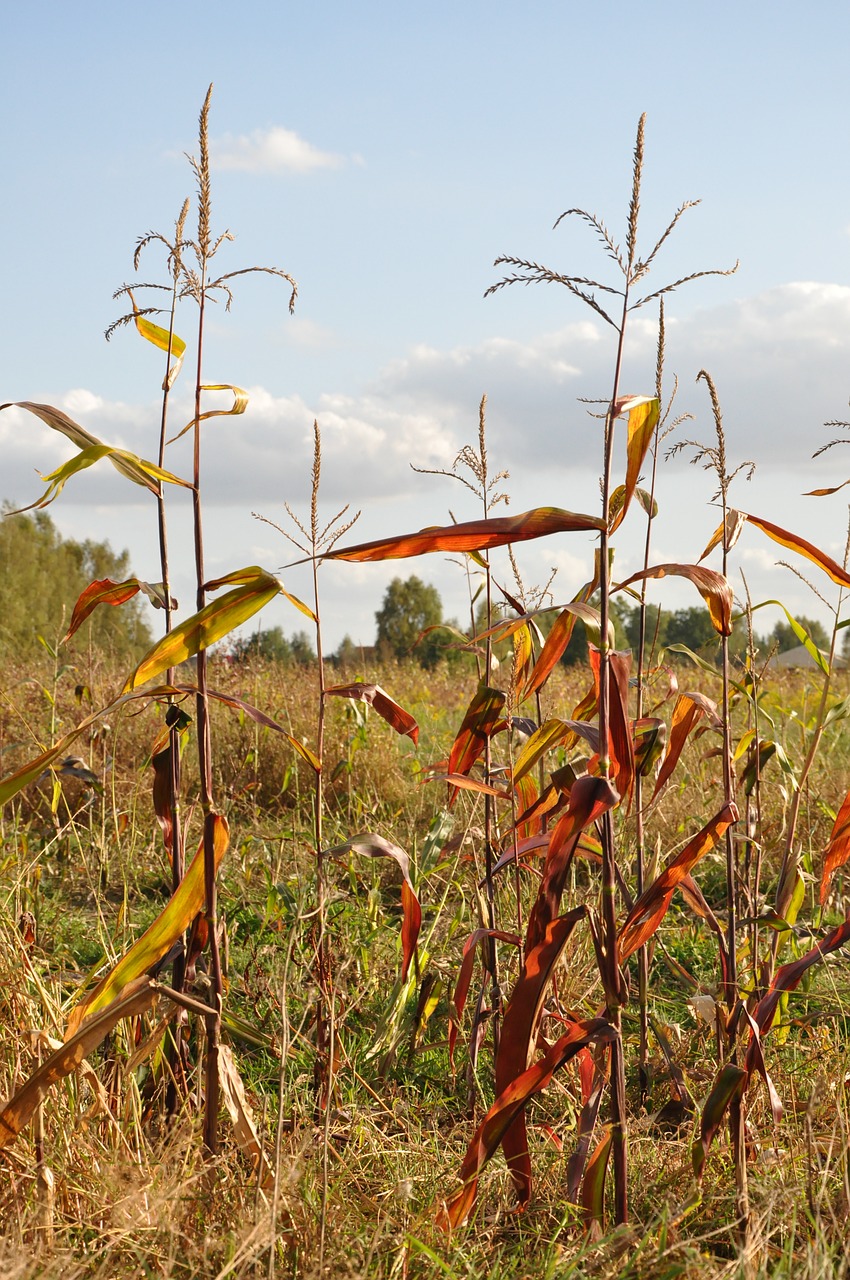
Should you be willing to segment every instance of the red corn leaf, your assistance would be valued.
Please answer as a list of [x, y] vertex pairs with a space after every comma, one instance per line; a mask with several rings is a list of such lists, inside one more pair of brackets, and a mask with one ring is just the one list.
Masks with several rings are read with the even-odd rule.
[[711, 850], [732, 823], [738, 820], [738, 810], [730, 801], [688, 844], [668, 865], [651, 885], [641, 894], [628, 916], [619, 934], [619, 963], [622, 964], [653, 935], [667, 912], [674, 891], [704, 855]]
[[548, 1085], [557, 1069], [589, 1043], [610, 1040], [615, 1033], [603, 1018], [585, 1022], [578, 1022], [549, 1048], [541, 1059], [515, 1079], [493, 1104], [473, 1137], [461, 1167], [461, 1187], [437, 1213], [437, 1223], [444, 1231], [449, 1232], [461, 1225], [475, 1205], [478, 1177], [498, 1147], [506, 1132], [521, 1113], [529, 1099]]
[[805, 539], [788, 531], [781, 527], [759, 517], [746, 513], [741, 513], [744, 519], [758, 528], [774, 541], [788, 549], [794, 551], [808, 559], [819, 567], [837, 584], [845, 587], [850, 586], [850, 574], [828, 555]]
[[464, 944], [461, 965], [451, 1003], [448, 1042], [450, 1064], [454, 1071], [454, 1052], [473, 971], [477, 946], [487, 937], [521, 947], [521, 938], [515, 933], [479, 928], [471, 933]]
[[583, 830], [607, 811], [619, 804], [619, 796], [609, 779], [587, 775], [578, 779], [571, 788], [568, 806], [552, 830], [543, 877], [535, 903], [530, 914], [527, 928], [526, 949], [530, 951], [542, 942], [548, 928], [558, 914], [566, 876], [577, 844]]
[[510, 792], [458, 773], [442, 773], [432, 772], [424, 778], [424, 782], [430, 782], [437, 781], [445, 783], [454, 788], [491, 796], [505, 800], [511, 800]]
[[640, 473], [646, 454], [659, 419], [660, 405], [658, 398], [640, 400], [630, 406], [627, 433], [627, 471], [622, 500], [622, 504], [610, 523], [610, 532], [613, 533], [622, 523], [635, 492]]
[[692, 876], [688, 875], [683, 878], [678, 887], [683, 899], [688, 907], [699, 917], [707, 922], [717, 939], [721, 969], [721, 984], [724, 990], [728, 982], [729, 964], [726, 933], [723, 926], [710, 907]]
[[721, 1069], [703, 1106], [700, 1124], [700, 1133], [692, 1145], [692, 1162], [697, 1181], [701, 1180], [709, 1147], [721, 1125], [725, 1114], [733, 1099], [742, 1097], [748, 1081], [748, 1073], [745, 1069], [730, 1063]]
[[418, 741], [419, 728], [416, 719], [378, 685], [356, 682], [348, 685], [331, 687], [325, 690], [325, 695], [342, 697], [366, 702], [399, 734], [409, 736], [416, 745]]
[[[669, 563], [652, 567], [633, 575], [613, 589], [618, 590], [645, 579], [658, 579], [670, 575], [681, 576], [692, 582], [706, 602], [713, 625], [718, 634], [727, 636], [731, 634], [732, 626], [731, 618], [733, 601], [733, 593], [728, 581], [723, 575], [698, 565], [675, 563]], [[850, 576], [846, 581], [850, 586]]]
[[587, 1223], [602, 1224], [604, 1213], [604, 1194], [605, 1182], [613, 1140], [613, 1128], [609, 1125], [605, 1125], [602, 1130], [603, 1136], [596, 1147], [588, 1162], [582, 1188], [582, 1205]]
[[[537, 786], [532, 776], [528, 775], [520, 779], [514, 778], [514, 784], [513, 788], [516, 813], [520, 814], [524, 813], [533, 806], [538, 797]], [[519, 839], [528, 838], [539, 832], [539, 822], [530, 821], [524, 823], [518, 820], [516, 828], [516, 834]]]
[[[630, 796], [634, 780], [634, 759], [632, 735], [628, 717], [629, 679], [632, 658], [631, 651], [619, 652], [609, 653], [609, 670], [611, 678], [609, 682], [609, 738], [608, 749], [611, 761], [613, 782], [623, 800]], [[596, 686], [598, 701], [601, 657], [599, 650], [592, 645], [589, 649], [590, 663]]]
[[165, 604], [165, 593], [162, 583], [152, 584], [133, 578], [118, 582], [107, 578], [93, 582], [82, 592], [75, 605], [68, 630], [60, 643], [66, 643], [99, 604], [106, 604], [116, 606], [123, 604], [141, 591], [151, 601], [155, 608], [163, 608]]
[[342, 844], [324, 851], [324, 856], [338, 858], [349, 851], [371, 857], [384, 857], [395, 861], [401, 871], [403, 879], [401, 893], [403, 913], [402, 934], [402, 951], [403, 955], [402, 980], [406, 979], [415, 952], [421, 925], [421, 908], [410, 877], [410, 860], [406, 852], [397, 845], [374, 833], [363, 833], [350, 839]]
[[601, 531], [605, 524], [600, 518], [566, 511], [556, 508], [537, 508], [516, 516], [479, 520], [439, 527], [426, 528], [411, 534], [405, 534], [348, 547], [338, 548], [326, 554], [323, 558], [362, 562], [411, 557], [431, 552], [472, 552], [537, 538], [560, 532]]
[[783, 994], [796, 988], [806, 971], [814, 964], [818, 963], [827, 955], [850, 942], [850, 913], [844, 922], [833, 930], [802, 957], [783, 966], [776, 973], [769, 989], [756, 1006], [753, 1015], [762, 1035], [766, 1034], [771, 1028], [777, 1009]]
[[689, 735], [703, 715], [709, 715], [714, 723], [718, 723], [716, 704], [702, 694], [695, 692], [687, 692], [678, 695], [672, 716], [667, 751], [656, 781], [652, 799], [655, 800], [674, 770]]
[[848, 791], [835, 820], [824, 857], [824, 862], [819, 896], [820, 906], [824, 905], [828, 897], [831, 879], [836, 870], [845, 865], [850, 857], [850, 791]]

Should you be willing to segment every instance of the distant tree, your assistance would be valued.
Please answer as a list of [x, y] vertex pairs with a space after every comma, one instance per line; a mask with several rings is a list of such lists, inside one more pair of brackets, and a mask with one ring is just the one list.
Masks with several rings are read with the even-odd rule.
[[428, 627], [442, 623], [442, 603], [436, 587], [423, 583], [416, 575], [405, 580], [395, 577], [386, 590], [381, 609], [376, 613], [378, 653], [382, 656], [403, 657], [409, 655], [425, 667], [434, 667], [441, 658], [441, 643], [438, 635], [432, 632], [417, 645], [418, 636]]
[[247, 636], [237, 638], [232, 645], [231, 651], [234, 661], [241, 662], [253, 659], [284, 664], [295, 663], [306, 665], [315, 659], [315, 653], [309, 638], [303, 630], [290, 638], [286, 637], [280, 625], [265, 630], [260, 629]]
[[695, 652], [705, 649], [715, 650], [719, 639], [706, 606], [694, 606], [689, 608], [677, 610], [668, 616], [665, 633], [665, 645], [681, 644]]
[[[647, 653], [655, 646], [656, 653], [665, 643], [669, 613], [664, 612], [658, 604], [648, 604], [646, 608], [645, 641]], [[639, 647], [640, 623], [640, 607], [636, 605], [631, 608], [624, 606], [621, 617], [625, 641], [637, 657]]]
[[[53, 644], [65, 632], [78, 596], [93, 580], [105, 578], [120, 581], [131, 576], [128, 552], [115, 553], [107, 542], [64, 540], [46, 512], [11, 515], [7, 503], [0, 521], [0, 652], [26, 658], [39, 650], [39, 634]], [[95, 610], [69, 643], [78, 651], [90, 643], [121, 660], [136, 658], [152, 644], [152, 636], [138, 597], [118, 607], [101, 606]]]
[[[774, 627], [767, 641], [767, 647], [777, 646], [779, 652], [784, 652], [799, 646], [801, 642], [790, 625], [787, 621], [778, 621]], [[801, 616], [797, 620], [802, 627], [806, 630], [814, 643], [819, 649], [828, 650], [830, 643], [829, 637], [823, 625], [818, 621]]]

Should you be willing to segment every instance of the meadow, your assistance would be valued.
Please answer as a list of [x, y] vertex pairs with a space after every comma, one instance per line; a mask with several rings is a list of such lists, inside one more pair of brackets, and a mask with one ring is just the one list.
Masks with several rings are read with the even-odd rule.
[[[720, 524], [697, 563], [654, 562], [657, 466], [677, 421], [664, 373], [665, 304], [706, 270], [644, 293], [646, 276], [690, 206], [682, 205], [646, 251], [638, 234], [645, 123], [638, 126], [623, 244], [596, 215], [572, 208], [600, 245], [607, 276], [563, 275], [519, 257], [501, 258], [499, 288], [540, 282], [564, 287], [567, 305], [589, 307], [612, 331], [612, 386], [600, 409], [600, 510], [590, 515], [549, 507], [503, 515], [504, 474], [490, 467], [483, 398], [478, 433], [446, 471], [478, 499], [480, 518], [360, 543], [348, 509], [327, 517], [321, 500], [322, 428], [316, 423], [309, 511], [289, 509], [281, 533], [314, 565], [312, 600], [296, 600], [270, 572], [253, 564], [209, 582], [204, 569], [203, 432], [208, 417], [203, 363], [205, 306], [249, 270], [298, 295], [294, 278], [278, 266], [217, 271], [229, 238], [212, 230], [207, 97], [199, 121], [194, 230], [186, 201], [171, 232], [138, 241], [135, 268], [155, 249], [165, 260], [160, 286], [123, 285], [127, 323], [163, 354], [162, 422], [153, 461], [101, 441], [51, 405], [21, 405], [79, 451], [46, 479], [42, 510], [88, 465], [110, 463], [157, 504], [162, 581], [98, 578], [81, 592], [63, 638], [27, 663], [5, 660], [0, 725], [1, 918], [0, 1154], [3, 1170], [3, 1273], [12, 1276], [838, 1276], [850, 1269], [845, 1226], [850, 1205], [845, 864], [850, 854], [849, 690], [839, 659], [848, 568], [771, 517], [737, 510], [719, 392], [702, 371], [713, 438], [674, 443], [713, 473]], [[405, 559], [437, 552], [469, 566], [471, 627], [433, 631], [421, 641], [452, 646], [432, 667], [348, 655], [347, 665], [228, 659], [228, 638], [282, 593], [322, 647], [321, 563]], [[753, 527], [815, 573], [834, 619], [826, 651], [788, 614], [811, 670], [785, 673], [754, 629], [760, 602], [733, 597], [728, 556]], [[565, 601], [522, 581], [521, 544], [579, 531], [598, 539], [586, 582]], [[120, 667], [84, 640], [91, 617], [142, 596], [159, 606], [163, 635]], [[646, 587], [672, 577], [690, 583], [708, 618], [709, 641], [697, 652], [656, 635]], [[187, 618], [170, 593], [167, 491], [175, 484], [191, 491], [197, 601]], [[632, 310], [658, 309], [656, 386], [625, 398], [619, 380]], [[188, 353], [194, 365], [193, 475], [168, 471], [169, 395]], [[646, 543], [643, 570], [618, 582], [611, 566], [615, 538], [627, 519]], [[622, 600], [638, 611], [637, 644], [618, 649], [614, 623]], [[577, 630], [587, 638], [586, 659], [566, 669], [560, 662]], [[248, 398], [233, 384], [231, 415], [245, 413]], [[180, 335], [187, 314], [197, 320], [194, 346]]]

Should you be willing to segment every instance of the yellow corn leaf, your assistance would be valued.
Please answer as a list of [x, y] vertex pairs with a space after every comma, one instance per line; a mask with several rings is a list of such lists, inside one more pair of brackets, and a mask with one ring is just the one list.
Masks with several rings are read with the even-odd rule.
[[163, 384], [163, 390], [168, 390], [173, 384], [181, 369], [186, 348], [186, 343], [173, 332], [153, 323], [139, 313], [132, 292], [128, 291], [133, 307], [136, 328], [140, 335], [161, 350], [171, 353], [172, 361]]
[[659, 419], [660, 403], [657, 398], [647, 399], [640, 398], [630, 404], [627, 432], [627, 472], [621, 503], [617, 512], [611, 514], [610, 531], [614, 532], [623, 521], [637, 486], [641, 467]]
[[50, 1055], [6, 1104], [0, 1113], [0, 1148], [8, 1146], [31, 1120], [38, 1106], [52, 1085], [82, 1065], [87, 1055], [97, 1047], [122, 1018], [139, 1015], [151, 1007], [157, 999], [157, 992], [149, 978], [122, 992], [98, 1017], [94, 1018]]
[[[190, 488], [191, 484], [130, 452], [112, 447], [105, 444], [61, 411], [51, 406], [32, 402], [14, 402], [0, 405], [0, 411], [12, 407], [24, 409], [40, 419], [48, 426], [66, 436], [86, 455], [87, 460], [80, 464], [75, 460], [58, 469], [44, 479], [50, 482], [61, 481], [57, 490], [48, 501], [52, 501], [74, 470], [83, 469], [104, 456], [108, 457], [118, 472], [135, 483], [155, 493], [160, 494], [159, 482], [163, 481]], [[59, 474], [76, 463], [72, 470], [63, 476]], [[95, 454], [87, 454], [89, 449], [102, 451]], [[47, 503], [42, 499], [36, 506], [43, 506]]]
[[[249, 402], [249, 397], [246, 391], [232, 384], [208, 384], [200, 387], [200, 391], [232, 391], [234, 398], [234, 403], [230, 409], [211, 410], [201, 414], [197, 420], [199, 422], [218, 416], [224, 416], [239, 415], [244, 413]], [[194, 417], [179, 433], [168, 441], [169, 444], [179, 439], [195, 426]]]
[[127, 693], [170, 668], [174, 667], [212, 645], [246, 621], [280, 593], [281, 585], [277, 578], [257, 566], [240, 571], [241, 576], [231, 575], [231, 579], [242, 584], [187, 619], [154, 645], [127, 680], [123, 692]]
[[[203, 838], [184, 878], [162, 912], [130, 949], [83, 1000], [72, 1009], [66, 1031], [66, 1042], [79, 1031], [83, 1022], [110, 1005], [127, 985], [149, 971], [169, 950], [178, 937], [183, 934], [203, 907], [205, 898]], [[229, 838], [227, 821], [222, 815], [214, 815], [213, 843], [215, 866], [217, 871], [227, 849]]]

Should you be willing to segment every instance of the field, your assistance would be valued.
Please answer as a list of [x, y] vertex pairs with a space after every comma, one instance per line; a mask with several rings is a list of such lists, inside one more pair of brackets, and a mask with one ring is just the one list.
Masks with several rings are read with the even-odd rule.
[[[518, 1216], [502, 1159], [487, 1166], [472, 1223], [447, 1238], [435, 1225], [435, 1210], [452, 1192], [475, 1122], [493, 1098], [491, 1047], [485, 1038], [474, 1072], [469, 1071], [467, 1014], [451, 1068], [448, 1052], [449, 1010], [465, 940], [480, 923], [476, 860], [483, 819], [481, 797], [466, 792], [447, 810], [445, 783], [423, 781], [423, 766], [448, 754], [468, 693], [468, 675], [407, 664], [381, 670], [379, 682], [416, 716], [424, 731], [418, 749], [373, 714], [355, 717], [341, 700], [328, 728], [325, 758], [335, 763], [326, 799], [328, 847], [363, 829], [382, 834], [409, 852], [423, 913], [418, 975], [401, 985], [399, 875], [379, 862], [348, 854], [328, 865], [326, 903], [335, 1057], [332, 1105], [320, 1111], [315, 1056], [317, 867], [312, 853], [309, 771], [276, 732], [222, 711], [216, 715], [217, 791], [234, 836], [218, 892], [224, 930], [225, 1036], [231, 1045], [273, 1175], [264, 1191], [226, 1114], [219, 1154], [203, 1159], [196, 1076], [172, 1116], [166, 1115], [166, 1072], [156, 1014], [120, 1024], [83, 1068], [52, 1087], [28, 1136], [4, 1151], [4, 1275], [317, 1275], [319, 1250], [329, 1275], [738, 1275], [734, 1178], [728, 1141], [716, 1140], [698, 1198], [691, 1162], [695, 1115], [675, 1092], [680, 1079], [699, 1109], [716, 1073], [716, 1035], [687, 1002], [699, 992], [718, 995], [717, 954], [705, 925], [676, 901], [657, 933], [649, 980], [650, 1048], [646, 1097], [638, 1079], [639, 1018], [631, 1004], [622, 1031], [629, 1059], [630, 1224], [587, 1231], [587, 1211], [567, 1199], [568, 1164], [582, 1102], [579, 1074], [567, 1067], [529, 1107], [535, 1198]], [[3, 1093], [10, 1094], [61, 1034], [68, 1007], [91, 972], [117, 957], [161, 909], [171, 874], [149, 815], [151, 770], [138, 769], [157, 727], [150, 711], [118, 714], [107, 745], [94, 733], [89, 752], [97, 788], [63, 777], [58, 805], [46, 778], [6, 810], [3, 831]], [[775, 1126], [763, 1086], [748, 1093], [749, 1228], [746, 1257], [751, 1274], [832, 1275], [848, 1262], [847, 969], [826, 963], [805, 992], [798, 990], [769, 1042], [769, 1069], [786, 1111]], [[232, 669], [222, 662], [214, 669], [214, 688], [249, 697], [309, 742], [317, 672], [308, 668]], [[803, 921], [811, 921], [818, 860], [850, 779], [850, 760], [838, 725], [807, 785]], [[7, 758], [26, 725], [35, 733], [49, 717], [74, 722], [77, 673], [7, 676], [2, 746]], [[666, 858], [708, 815], [718, 767], [704, 740], [686, 750], [687, 789], [666, 797], [654, 828]], [[571, 946], [557, 979], [557, 1008], [591, 1017], [604, 998], [587, 936]], [[780, 708], [790, 729], [789, 756], [815, 701], [811, 678], [799, 674], [768, 682], [764, 711]], [[788, 792], [776, 767], [764, 777], [764, 825], [774, 847], [786, 820]], [[580, 701], [585, 675], [575, 670], [547, 690], [548, 709]], [[723, 901], [723, 860], [713, 853], [704, 860], [700, 880], [708, 901]], [[569, 904], [593, 899], [593, 866], [577, 861]], [[497, 918], [509, 930], [517, 915], [512, 878], [497, 890]], [[89, 687], [105, 701], [111, 672], [92, 672]], [[781, 955], [802, 955], [811, 941], [803, 928]], [[517, 968], [505, 949], [500, 982], [509, 991]], [[701, 811], [688, 806], [694, 786], [707, 800]], [[199, 971], [192, 993], [203, 1000], [205, 975]], [[771, 856], [763, 874], [768, 884], [778, 873]], [[522, 885], [526, 912], [534, 874]]]
[[[75, 599], [63, 638], [33, 637], [35, 658], [6, 646], [0, 719], [0, 1005], [0, 1110], [4, 1275], [24, 1277], [429, 1276], [831, 1276], [849, 1273], [850, 1152], [846, 866], [850, 857], [850, 689], [840, 653], [850, 572], [799, 532], [734, 507], [739, 468], [728, 462], [720, 396], [708, 371], [699, 374], [715, 426], [710, 443], [677, 438], [674, 446], [710, 471], [720, 525], [697, 562], [654, 562], [657, 464], [678, 421], [664, 379], [665, 303], [703, 270], [643, 294], [645, 276], [690, 205], [681, 205], [648, 253], [638, 243], [645, 120], [638, 124], [623, 245], [597, 216], [572, 208], [599, 241], [616, 285], [504, 256], [496, 285], [555, 283], [613, 330], [611, 394], [601, 404], [600, 508], [594, 515], [550, 507], [503, 515], [504, 481], [488, 459], [485, 395], [476, 436], [443, 473], [475, 496], [479, 517], [359, 543], [347, 507], [328, 519], [321, 499], [322, 435], [316, 422], [309, 512], [290, 510], [283, 533], [313, 567], [311, 600], [294, 599], [272, 572], [252, 564], [210, 581], [204, 565], [203, 426], [209, 418], [245, 413], [246, 392], [203, 380], [206, 303], [247, 271], [275, 277], [295, 306], [297, 283], [278, 266], [216, 272], [230, 236], [212, 231], [207, 96], [201, 112], [195, 175], [198, 230], [188, 231], [189, 200], [169, 235], [144, 235], [134, 265], [152, 249], [164, 254], [163, 285], [122, 285], [126, 323], [163, 355], [162, 413], [156, 462], [100, 440], [50, 404], [15, 405], [73, 443], [78, 453], [44, 479], [41, 511], [87, 466], [107, 461], [157, 503], [161, 582], [96, 577]], [[470, 585], [470, 627], [385, 617], [379, 659], [348, 646], [323, 659], [321, 567], [328, 560], [359, 563], [438, 553], [461, 563]], [[761, 602], [734, 598], [729, 556], [753, 528], [815, 574], [830, 630], [791, 616], [766, 639], [755, 634]], [[592, 533], [585, 583], [556, 605], [549, 585], [526, 587], [519, 566], [523, 542]], [[107, 659], [85, 628], [145, 595], [159, 608], [163, 629], [146, 650]], [[168, 471], [170, 391], [184, 364], [183, 307], [196, 317], [190, 477]], [[191, 493], [196, 609], [179, 614], [171, 593], [167, 492], [175, 485]], [[659, 314], [655, 392], [624, 397], [619, 384], [631, 310], [651, 302]], [[232, 636], [281, 595], [313, 629], [266, 663]], [[626, 518], [644, 549], [642, 568], [621, 582], [612, 575], [614, 541]], [[674, 577], [701, 601], [665, 623], [646, 593]], [[797, 645], [810, 670], [782, 671], [779, 636]], [[132, 290], [164, 290], [165, 306], [141, 306]], [[229, 409], [205, 410], [207, 391], [230, 393]]]

